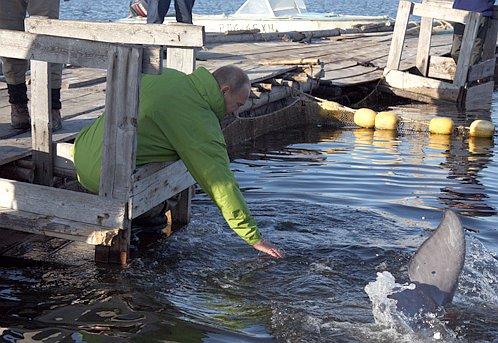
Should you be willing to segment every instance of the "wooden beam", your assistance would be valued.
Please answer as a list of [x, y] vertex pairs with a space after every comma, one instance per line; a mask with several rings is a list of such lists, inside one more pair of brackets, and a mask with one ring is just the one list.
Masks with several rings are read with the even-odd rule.
[[6, 179], [0, 179], [0, 207], [29, 212], [47, 216], [53, 217], [113, 228], [120, 227], [124, 217], [124, 209], [122, 203], [111, 199], [107, 199], [94, 195], [38, 185], [25, 183]]
[[32, 82], [31, 111], [32, 156], [34, 165], [34, 179], [35, 183], [51, 186], [53, 178], [53, 159], [52, 136], [51, 98], [49, 63], [46, 62], [33, 60], [31, 63], [31, 78]]
[[[114, 44], [108, 43], [83, 40], [72, 38], [47, 36], [19, 31], [7, 30], [0, 30], [0, 56], [4, 57], [20, 59], [30, 59], [62, 64], [70, 64], [84, 67], [106, 69], [108, 65], [108, 52]], [[162, 63], [162, 56], [160, 52], [161, 47], [150, 47], [145, 49], [143, 63], [143, 72], [150, 74], [158, 74], [161, 69]]]
[[191, 211], [191, 202], [195, 191], [193, 185], [180, 192], [177, 204], [171, 211], [169, 218], [171, 221], [171, 229], [175, 230], [179, 229], [187, 225], [190, 221]]
[[408, 1], [402, 0], [399, 2], [395, 25], [391, 42], [386, 68], [395, 70], [399, 69], [402, 52], [407, 28], [410, 15], [414, 4]]
[[416, 67], [424, 77], [428, 75], [429, 62], [430, 48], [431, 44], [432, 26], [433, 19], [431, 18], [423, 17], [421, 20], [419, 37], [418, 44], [416, 62]]
[[204, 26], [200, 26], [181, 23], [168, 23], [161, 25], [153, 25], [142, 23], [95, 22], [76, 21], [70, 20], [47, 19], [42, 17], [30, 17], [25, 20], [26, 31], [33, 33], [67, 37], [97, 41], [113, 43], [149, 45], [176, 47], [202, 47], [204, 44]]
[[155, 163], [151, 163], [143, 165], [137, 167], [132, 176], [132, 182], [135, 183], [154, 174], [159, 171], [172, 164], [176, 162], [177, 161], [167, 161], [169, 162]]
[[443, 6], [439, 6], [435, 4], [419, 3], [415, 3], [413, 9], [412, 14], [415, 16], [425, 17], [453, 22], [456, 22], [466, 24], [469, 22], [471, 12], [469, 11], [450, 8]]
[[401, 89], [392, 87], [385, 85], [380, 85], [379, 84], [378, 89], [384, 93], [401, 97], [414, 100], [421, 102], [430, 104], [435, 103], [440, 101], [429, 96], [415, 93]]
[[6, 208], [0, 207], [0, 226], [18, 231], [61, 238], [74, 241], [78, 241], [93, 245], [110, 245], [113, 237], [117, 236], [119, 229], [115, 228], [108, 228], [96, 225], [85, 224], [78, 221], [74, 221], [23, 211], [14, 210]]
[[453, 83], [459, 86], [464, 86], [467, 80], [468, 73], [470, 65], [470, 61], [472, 52], [482, 16], [480, 13], [472, 12], [469, 14], [469, 18], [465, 28], [457, 64], [456, 71]]
[[139, 88], [140, 74], [141, 49], [117, 46], [109, 51], [109, 59], [110, 63], [108, 69], [106, 93], [106, 105], [104, 142], [99, 195], [119, 199], [125, 203], [127, 202], [131, 186], [131, 175], [135, 168], [136, 150], [136, 133], [138, 117]]
[[448, 8], [452, 8], [454, 0], [424, 0], [423, 3], [427, 3], [435, 5], [442, 7]]
[[495, 58], [492, 58], [479, 63], [475, 65], [470, 66], [467, 81], [470, 82], [494, 76], [494, 73], [496, 61]]
[[454, 77], [456, 69], [456, 65], [454, 60], [450, 57], [430, 56], [429, 65], [428, 76], [432, 78], [436, 78], [441, 79], [452, 81]]
[[135, 218], [153, 207], [175, 195], [185, 189], [196, 183], [181, 160], [173, 163], [151, 175], [134, 182], [129, 203], [130, 218]]
[[196, 60], [195, 55], [195, 49], [189, 48], [167, 48], [166, 63], [167, 67], [181, 71], [188, 74], [192, 73], [195, 69], [195, 64]]
[[494, 87], [494, 81], [489, 81], [489, 82], [481, 84], [476, 85], [471, 87], [466, 90], [465, 105], [466, 110], [474, 110], [478, 109], [485, 110], [489, 110], [491, 107], [492, 98]]
[[458, 100], [461, 88], [448, 82], [440, 81], [420, 76], [415, 75], [405, 72], [394, 70], [389, 70], [385, 76], [385, 82], [388, 86], [423, 95], [439, 100], [457, 101]]

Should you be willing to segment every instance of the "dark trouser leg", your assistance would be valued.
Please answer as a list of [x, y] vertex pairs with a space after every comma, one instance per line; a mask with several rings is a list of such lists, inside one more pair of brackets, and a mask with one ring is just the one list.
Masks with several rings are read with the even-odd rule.
[[451, 56], [455, 61], [457, 64], [461, 46], [462, 42], [463, 34], [465, 28], [464, 24], [460, 23], [453, 23], [454, 30], [452, 46], [451, 51]]
[[[481, 22], [479, 27], [477, 36], [471, 54], [470, 65], [473, 65], [477, 63], [481, 60], [483, 45], [485, 38], [491, 22], [490, 18], [484, 17]], [[464, 31], [466, 25], [459, 23], [454, 23], [454, 29], [453, 42], [451, 50], [451, 56], [458, 64], [458, 59], [460, 52]]]
[[147, 23], [151, 23], [162, 24], [170, 6], [171, 0], [148, 0], [147, 17]]
[[14, 85], [10, 84], [7, 85], [8, 89], [9, 99], [9, 103], [14, 104], [27, 104], [28, 100], [27, 95], [27, 87], [25, 82], [18, 84]]
[[175, 9], [177, 22], [186, 23], [192, 24], [192, 11], [194, 4], [195, 0], [175, 0]]
[[483, 47], [486, 36], [486, 34], [489, 29], [491, 22], [490, 18], [486, 17], [484, 17], [481, 21], [478, 31], [478, 32], [472, 52], [470, 64], [472, 65], [477, 63], [481, 61], [482, 54], [483, 50]]

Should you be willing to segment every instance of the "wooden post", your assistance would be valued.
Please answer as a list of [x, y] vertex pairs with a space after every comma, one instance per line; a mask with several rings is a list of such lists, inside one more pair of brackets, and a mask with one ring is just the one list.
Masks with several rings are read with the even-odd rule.
[[386, 68], [393, 70], [398, 70], [399, 68], [404, 42], [407, 27], [410, 15], [414, 4], [408, 1], [402, 0], [399, 3], [396, 19], [396, 21], [394, 29], [388, 58]]
[[136, 133], [138, 116], [139, 86], [141, 71], [142, 49], [118, 46], [110, 51], [110, 64], [107, 77], [104, 146], [102, 158], [102, 168], [99, 193], [102, 196], [110, 197], [127, 202], [131, 185], [131, 176], [135, 167], [136, 149]]
[[171, 211], [171, 218], [167, 218], [171, 220], [171, 228], [174, 230], [181, 228], [189, 223], [190, 219], [191, 202], [195, 191], [193, 185], [179, 193], [179, 196], [177, 204]]
[[481, 18], [482, 17], [480, 13], [473, 12], [469, 12], [468, 16], [468, 20], [466, 24], [461, 46], [454, 79], [453, 84], [462, 87], [464, 86], [467, 80], [468, 71], [470, 66], [470, 60], [475, 40], [477, 35], [480, 22]]
[[[119, 46], [114, 46], [109, 52], [109, 64], [107, 78], [104, 143], [102, 155], [102, 163], [99, 195], [120, 200], [126, 208], [130, 193], [132, 178], [132, 173], [135, 167], [136, 153], [136, 144], [139, 96], [139, 90], [142, 62], [142, 48]], [[108, 250], [107, 261], [111, 263], [119, 263], [123, 265], [127, 264], [131, 231], [131, 220], [126, 209], [126, 215], [123, 221], [121, 233], [113, 240], [112, 246]], [[106, 261], [105, 247], [97, 247], [96, 252], [96, 261]]]
[[42, 61], [31, 60], [31, 67], [32, 87], [31, 112], [32, 146], [33, 152], [32, 156], [35, 168], [34, 173], [34, 182], [41, 184], [51, 186], [53, 178], [52, 122], [51, 115], [51, 95], [49, 63]]
[[193, 72], [195, 68], [195, 48], [177, 48], [167, 47], [166, 63], [167, 67], [181, 71], [187, 74], [189, 74]]
[[432, 28], [433, 18], [423, 17], [422, 16], [421, 20], [419, 37], [416, 61], [416, 65], [422, 76], [428, 76], [429, 59], [431, 40]]

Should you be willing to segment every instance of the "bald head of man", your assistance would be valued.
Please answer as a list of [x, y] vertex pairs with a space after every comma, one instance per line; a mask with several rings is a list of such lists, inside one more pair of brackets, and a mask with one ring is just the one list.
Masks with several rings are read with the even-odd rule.
[[246, 73], [241, 68], [231, 65], [221, 67], [214, 71], [213, 75], [217, 82], [224, 97], [225, 105], [227, 114], [237, 114], [240, 107], [244, 105], [249, 96], [251, 88], [251, 83]]

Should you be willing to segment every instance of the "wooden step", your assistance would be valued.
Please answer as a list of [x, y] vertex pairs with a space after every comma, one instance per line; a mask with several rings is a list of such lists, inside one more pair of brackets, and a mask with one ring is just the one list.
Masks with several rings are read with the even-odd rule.
[[120, 229], [114, 228], [108, 228], [96, 225], [92, 225], [80, 222], [69, 220], [23, 211], [8, 209], [10, 208], [0, 207], [0, 227], [31, 233], [61, 238], [70, 240], [83, 242], [93, 245], [110, 245], [112, 240], [118, 233]]

